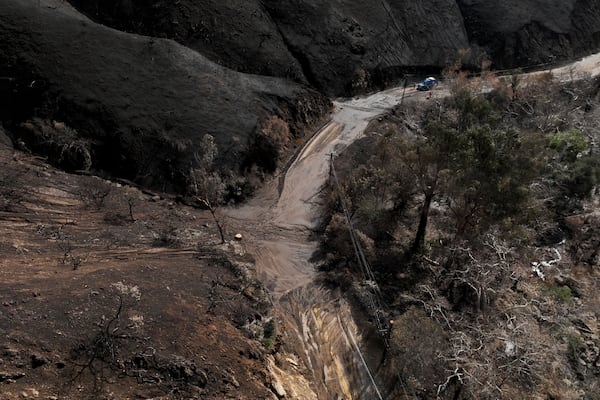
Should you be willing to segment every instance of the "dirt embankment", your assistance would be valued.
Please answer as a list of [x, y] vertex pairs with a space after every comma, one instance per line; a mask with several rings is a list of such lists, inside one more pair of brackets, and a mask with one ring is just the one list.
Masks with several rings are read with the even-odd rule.
[[302, 136], [306, 128], [317, 122], [329, 107], [329, 102], [316, 92], [282, 79], [242, 74], [217, 65], [198, 53], [172, 41], [116, 31], [91, 21], [62, 1], [9, 0], [0, 3], [0, 57], [6, 61], [0, 68], [0, 93], [3, 122], [14, 138], [20, 138], [30, 150], [48, 154], [51, 160], [69, 170], [85, 169], [102, 170], [152, 187], [179, 190], [185, 187], [187, 175], [204, 134], [213, 135], [219, 149], [218, 164], [222, 171], [240, 172], [242, 166], [249, 168], [256, 164], [265, 169], [274, 168], [259, 156], [276, 158], [281, 144], [272, 142], [264, 128], [273, 120], [278, 122], [284, 135], [279, 141], [289, 143]]

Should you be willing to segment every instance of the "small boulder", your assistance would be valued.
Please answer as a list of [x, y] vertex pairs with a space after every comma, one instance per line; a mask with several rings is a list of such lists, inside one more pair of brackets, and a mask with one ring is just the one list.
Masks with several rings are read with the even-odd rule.
[[285, 399], [287, 394], [282, 384], [278, 379], [274, 379], [271, 383], [272, 389], [279, 399]]
[[31, 355], [31, 365], [33, 369], [40, 367], [49, 363], [48, 359], [42, 356], [36, 354], [32, 354], [34, 355]]

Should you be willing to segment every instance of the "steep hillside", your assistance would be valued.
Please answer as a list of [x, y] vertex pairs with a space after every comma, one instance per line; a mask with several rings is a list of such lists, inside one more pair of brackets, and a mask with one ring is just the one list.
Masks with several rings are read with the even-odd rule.
[[453, 0], [441, 0], [413, 3], [387, 2], [303, 1], [249, 1], [229, 0], [222, 2], [207, 0], [202, 1], [156, 2], [151, 6], [142, 1], [91, 1], [71, 0], [92, 18], [120, 29], [171, 38], [202, 53], [217, 62], [238, 70], [286, 77], [302, 82], [308, 82], [323, 92], [338, 95], [361, 91], [398, 76], [400, 71], [413, 66], [442, 66], [457, 49], [469, 46], [458, 7]]
[[596, 50], [600, 44], [600, 19], [596, 2], [589, 0], [554, 0], [547, 2], [536, 0], [491, 2], [476, 0], [431, 0], [416, 2], [382, 1], [288, 1], [259, 0], [243, 1], [185, 0], [177, 2], [157, 1], [152, 4], [139, 0], [82, 1], [70, 1], [93, 19], [123, 30], [170, 38], [198, 51], [218, 63], [240, 71], [285, 77], [301, 82], [307, 82], [325, 93], [340, 95], [359, 92], [388, 83], [408, 72], [444, 67], [459, 49], [473, 48], [471, 62], [475, 67], [487, 53], [497, 68], [516, 67], [566, 59]]
[[510, 0], [499, 2], [492, 2], [477, 0], [458, 0], [470, 41], [485, 48], [498, 68], [508, 68], [550, 62], [578, 56], [596, 49], [600, 43], [600, 5], [595, 0], [561, 0], [541, 1], [537, 0], [527, 1]]
[[[0, 68], [0, 118], [17, 145], [49, 156], [51, 162], [65, 169], [102, 171], [161, 189], [183, 191], [189, 182], [189, 174], [204, 135], [213, 135], [219, 148], [217, 163], [222, 173], [231, 177], [258, 166], [258, 171], [274, 172], [280, 160], [329, 109], [329, 102], [306, 85], [330, 95], [349, 95], [388, 85], [408, 73], [440, 69], [456, 56], [459, 49], [472, 48], [470, 61], [474, 66], [488, 53], [498, 68], [535, 64], [575, 56], [599, 47], [600, 17], [596, 5], [588, 0], [561, 2], [540, 5], [533, 1], [491, 3], [476, 1], [433, 0], [419, 3], [382, 2], [250, 1], [213, 1], [143, 2], [136, 0], [70, 1], [93, 20], [89, 20], [66, 2], [55, 0], [8, 0], [0, 5], [0, 57], [6, 61]], [[250, 186], [243, 182], [232, 190], [239, 192]]]
[[[269, 374], [265, 365], [268, 350], [258, 343], [271, 310], [268, 294], [253, 277], [253, 259], [237, 250], [232, 258], [235, 242], [220, 247], [213, 221], [206, 213], [154, 196], [147, 195], [136, 189], [96, 178], [63, 173], [35, 157], [4, 148], [0, 139], [0, 302], [0, 398], [4, 400], [29, 398], [50, 399], [178, 399], [273, 398]], [[253, 332], [243, 328], [252, 321]]]
[[2, 116], [6, 128], [21, 139], [29, 149], [48, 155], [53, 162], [68, 170], [88, 169], [101, 170], [154, 187], [182, 190], [202, 137], [207, 134], [213, 135], [218, 146], [221, 170], [239, 172], [241, 167], [268, 166], [272, 161], [252, 158], [258, 152], [272, 158], [277, 156], [260, 147], [262, 142], [255, 138], [266, 121], [275, 119], [284, 125], [285, 143], [302, 134], [305, 127], [317, 121], [329, 106], [328, 101], [315, 92], [281, 79], [241, 74], [217, 65], [196, 52], [171, 41], [120, 32], [92, 22], [63, 2], [10, 0], [0, 3], [0, 57], [6, 62], [0, 67]]

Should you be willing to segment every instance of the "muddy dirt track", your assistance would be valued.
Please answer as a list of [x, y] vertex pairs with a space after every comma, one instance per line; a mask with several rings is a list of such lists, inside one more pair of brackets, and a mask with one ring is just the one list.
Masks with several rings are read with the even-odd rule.
[[329, 176], [329, 162], [332, 155], [342, 152], [345, 147], [360, 137], [371, 119], [400, 103], [404, 91], [404, 101], [412, 101], [420, 96], [425, 98], [428, 94], [416, 92], [413, 88], [394, 88], [366, 97], [334, 102], [335, 108], [328, 123], [315, 134], [300, 151], [285, 173], [282, 186], [276, 178], [265, 186], [248, 204], [236, 209], [227, 210], [227, 216], [237, 221], [254, 221], [252, 232], [242, 232], [254, 240], [249, 240], [253, 249], [247, 249], [257, 257], [257, 267], [259, 276], [266, 280], [276, 299], [295, 288], [304, 286], [314, 279], [314, 268], [308, 261], [311, 255], [316, 249], [317, 243], [308, 241], [308, 237], [320, 220], [320, 193]]
[[[310, 236], [319, 223], [321, 212], [321, 192], [329, 177], [329, 160], [362, 135], [371, 119], [400, 103], [426, 97], [428, 93], [420, 93], [411, 88], [394, 88], [367, 97], [336, 101], [330, 121], [315, 134], [298, 153], [282, 179], [275, 178], [268, 184], [247, 205], [225, 211], [233, 226], [252, 227], [251, 231], [243, 232], [245, 252], [253, 255], [256, 261], [257, 276], [271, 292], [277, 311], [278, 325], [282, 331], [284, 346], [281, 354], [288, 354], [270, 372], [283, 382], [288, 391], [287, 395], [294, 399], [351, 398], [376, 398], [376, 392], [357, 344], [363, 336], [372, 336], [369, 324], [362, 320], [360, 329], [350, 306], [339, 292], [326, 289], [316, 282], [317, 272], [310, 260], [318, 245]], [[379, 363], [381, 354], [376, 352], [370, 364]]]
[[[319, 197], [322, 188], [329, 176], [329, 162], [331, 155], [339, 154], [347, 146], [362, 135], [370, 120], [404, 101], [433, 101], [438, 97], [445, 97], [448, 93], [443, 84], [432, 92], [431, 99], [428, 92], [418, 92], [413, 88], [392, 88], [369, 96], [350, 99], [342, 99], [334, 102], [335, 107], [329, 123], [322, 127], [300, 151], [284, 174], [282, 186], [275, 178], [265, 186], [259, 194], [245, 206], [227, 211], [227, 215], [235, 220], [254, 221], [254, 230], [244, 233], [259, 240], [254, 250], [259, 260], [257, 266], [260, 275], [270, 283], [276, 298], [294, 288], [303, 286], [312, 280], [314, 273], [313, 268], [308, 261], [317, 244], [307, 241], [309, 233], [315, 228], [320, 216]], [[600, 54], [595, 54], [568, 65], [549, 70], [561, 80], [575, 79], [587, 73], [593, 76], [600, 74]], [[540, 74], [548, 71], [531, 72], [523, 76]], [[278, 194], [279, 185], [283, 187]]]

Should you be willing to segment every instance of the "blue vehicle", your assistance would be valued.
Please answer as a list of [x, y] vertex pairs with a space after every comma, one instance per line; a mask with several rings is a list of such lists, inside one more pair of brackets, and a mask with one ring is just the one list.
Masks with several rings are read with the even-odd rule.
[[417, 84], [416, 89], [419, 91], [427, 91], [431, 90], [437, 86], [439, 82], [433, 77], [427, 77], [427, 78]]

